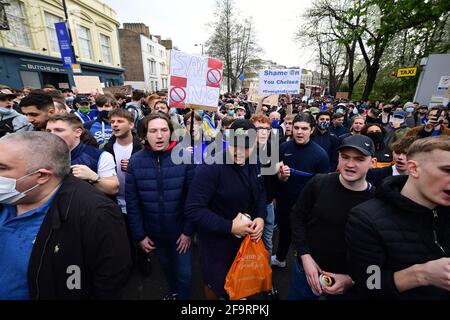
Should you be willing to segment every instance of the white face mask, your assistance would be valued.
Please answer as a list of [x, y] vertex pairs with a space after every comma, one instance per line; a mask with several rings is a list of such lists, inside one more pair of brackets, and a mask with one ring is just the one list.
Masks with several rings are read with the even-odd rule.
[[22, 179], [28, 176], [38, 173], [40, 171], [35, 171], [20, 178], [16, 179], [4, 177], [0, 176], [0, 204], [14, 205], [18, 201], [26, 196], [26, 194], [34, 189], [40, 185], [38, 184], [27, 190], [20, 192], [16, 190], [16, 185], [17, 181]]

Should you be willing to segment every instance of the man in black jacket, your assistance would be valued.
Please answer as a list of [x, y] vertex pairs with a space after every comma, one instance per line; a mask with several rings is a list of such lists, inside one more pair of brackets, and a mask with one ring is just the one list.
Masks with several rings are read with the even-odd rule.
[[13, 133], [0, 139], [0, 271], [0, 299], [112, 299], [120, 297], [120, 292], [127, 280], [131, 261], [124, 222], [119, 207], [89, 184], [70, 175], [70, 152], [65, 142], [55, 135], [43, 132]]
[[[297, 258], [294, 263], [289, 294], [289, 299], [309, 300], [316, 299], [322, 294], [332, 299], [336, 297], [343, 299], [353, 297], [350, 291], [353, 286], [352, 279], [349, 275], [346, 258], [345, 227], [350, 210], [355, 206], [372, 198], [374, 191], [371, 185], [366, 180], [366, 174], [375, 161], [374, 157], [374, 145], [370, 138], [360, 135], [355, 135], [344, 139], [339, 150], [339, 172], [325, 175], [317, 175], [307, 183], [291, 212], [292, 234], [292, 240], [296, 248]], [[335, 280], [334, 284], [329, 286], [321, 284], [319, 278], [323, 273]]]
[[389, 177], [381, 185], [374, 199], [354, 208], [349, 218], [346, 229], [346, 240], [348, 248], [348, 264], [360, 296], [364, 298], [403, 299], [450, 299], [450, 293], [450, 145], [450, 136], [431, 137], [414, 141], [408, 150], [407, 157], [408, 176]]

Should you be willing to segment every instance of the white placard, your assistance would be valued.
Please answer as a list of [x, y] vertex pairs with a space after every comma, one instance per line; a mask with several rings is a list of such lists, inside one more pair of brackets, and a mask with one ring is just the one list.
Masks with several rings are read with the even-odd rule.
[[299, 94], [301, 78], [301, 69], [281, 69], [279, 70], [261, 70], [259, 73], [259, 94], [286, 94], [288, 93], [293, 94]]
[[172, 50], [171, 55], [170, 71], [169, 104], [171, 107], [184, 108], [194, 105], [198, 107], [206, 107], [217, 108], [223, 73], [223, 62], [216, 59], [191, 55], [178, 51]]
[[440, 79], [439, 85], [438, 86], [438, 90], [448, 90], [450, 86], [450, 76], [442, 76]]

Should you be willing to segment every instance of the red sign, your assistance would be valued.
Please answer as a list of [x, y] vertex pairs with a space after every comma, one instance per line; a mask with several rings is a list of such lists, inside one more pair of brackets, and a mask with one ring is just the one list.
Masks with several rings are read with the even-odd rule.
[[207, 73], [207, 86], [220, 88], [220, 84], [222, 79], [222, 75], [221, 70], [217, 69], [209, 69]]
[[181, 108], [185, 108], [186, 91], [187, 82], [187, 78], [179, 77], [175, 76], [171, 76], [170, 81], [171, 88], [169, 92], [169, 106], [172, 107]]

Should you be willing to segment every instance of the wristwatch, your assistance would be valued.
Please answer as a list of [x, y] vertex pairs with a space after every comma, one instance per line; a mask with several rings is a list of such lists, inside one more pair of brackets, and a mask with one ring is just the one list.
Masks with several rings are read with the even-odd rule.
[[98, 183], [101, 179], [101, 177], [97, 174], [96, 178], [92, 180], [88, 180], [89, 183], [93, 184]]

